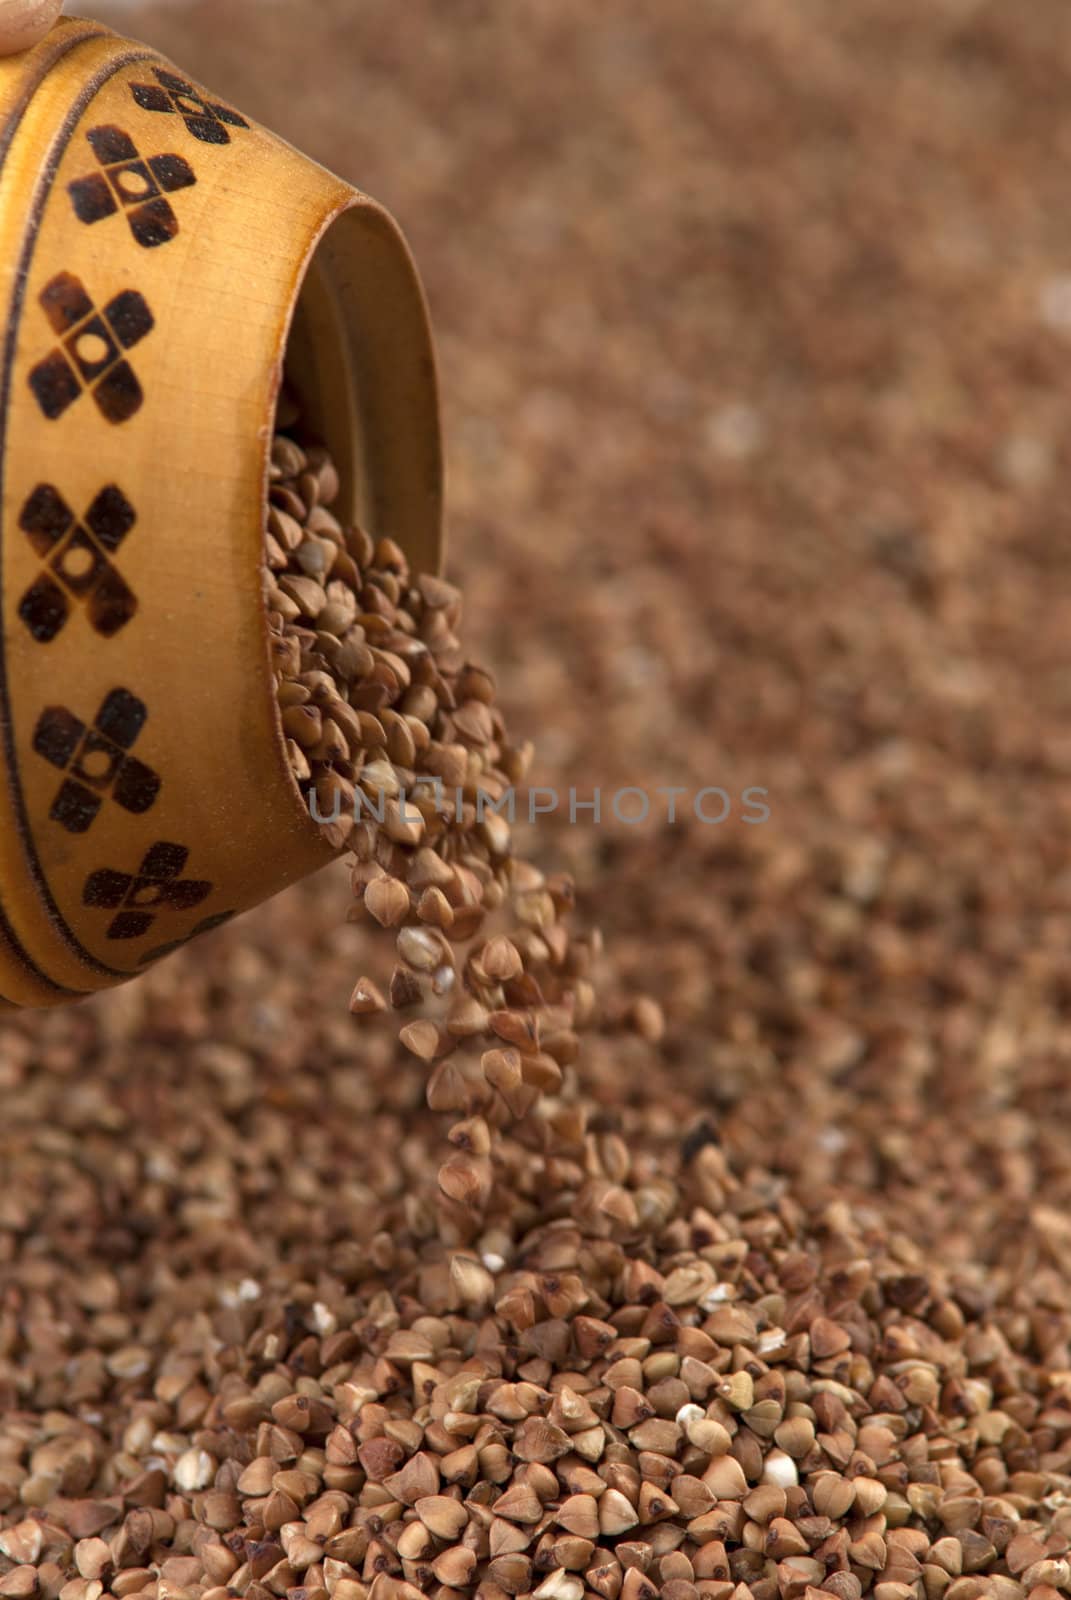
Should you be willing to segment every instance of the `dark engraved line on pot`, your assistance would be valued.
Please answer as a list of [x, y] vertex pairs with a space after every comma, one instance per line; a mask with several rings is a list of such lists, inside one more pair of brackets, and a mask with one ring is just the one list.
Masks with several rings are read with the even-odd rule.
[[[23, 245], [16, 270], [4, 344], [0, 382], [0, 501], [2, 497], [14, 357], [30, 268], [44, 212], [62, 157], [87, 107], [105, 85], [120, 70], [141, 61], [158, 59], [153, 51], [130, 51], [103, 65], [86, 84], [70, 108], [42, 166], [29, 212]], [[130, 974], [106, 965], [86, 950], [62, 917], [48, 884], [36, 852], [18, 776], [7, 674], [6, 649], [0, 632], [0, 727], [3, 739], [3, 750], [18, 834], [37, 889], [57, 933], [69, 950], [96, 974], [121, 980]], [[10, 937], [19, 957], [31, 971], [64, 994], [91, 993], [92, 989], [63, 989], [37, 968], [11, 930]], [[3, 613], [3, 534], [0, 530], [0, 617]], [[0, 920], [7, 932], [10, 923], [0, 903]]]
[[82, 45], [107, 36], [107, 30], [100, 30], [89, 33], [78, 33], [73, 31], [68, 39], [55, 38], [56, 33], [63, 33], [58, 23], [49, 43], [55, 39], [55, 46], [42, 53], [37, 65], [37, 71], [24, 84], [19, 98], [13, 106], [0, 132], [0, 176], [16, 132], [26, 110], [38, 88], [60, 60]]

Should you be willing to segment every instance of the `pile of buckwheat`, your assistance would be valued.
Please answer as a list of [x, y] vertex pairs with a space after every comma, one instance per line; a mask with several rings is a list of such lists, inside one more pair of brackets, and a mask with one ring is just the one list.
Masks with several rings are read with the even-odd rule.
[[[32, 1239], [38, 1219], [50, 1215], [48, 1254], [28, 1250], [0, 1315], [5, 1411], [0, 1430], [0, 1594], [47, 1600], [317, 1600], [505, 1600], [825, 1600], [1051, 1599], [1071, 1585], [1071, 1398], [1020, 1304], [925, 1259], [874, 1215], [835, 1200], [809, 1215], [772, 1171], [735, 1164], [712, 1122], [673, 1083], [658, 1003], [599, 972], [600, 941], [570, 931], [571, 886], [515, 856], [508, 826], [477, 803], [523, 777], [527, 755], [509, 743], [487, 674], [458, 645], [459, 596], [440, 580], [410, 574], [401, 550], [334, 519], [337, 474], [325, 451], [278, 435], [274, 446], [264, 581], [290, 766], [333, 843], [352, 852], [353, 909], [395, 952], [385, 979], [359, 978], [346, 1017], [316, 1022], [301, 1055], [288, 1059], [285, 1022], [257, 1002], [223, 1038], [191, 1026], [180, 997], [151, 1020], [164, 1072], [188, 1073], [189, 1122], [161, 1136], [152, 1075], [116, 1079], [113, 1054], [66, 1088], [79, 1118], [81, 1179], [54, 1209], [47, 1159], [69, 1149], [63, 1117], [25, 1154], [3, 1204], [4, 1237]], [[257, 955], [236, 945], [223, 978], [230, 1001], [259, 984]], [[77, 1021], [55, 1024], [57, 1082], [82, 1065]], [[30, 1048], [16, 1031], [1, 1040], [4, 1072], [19, 1082]], [[116, 1164], [96, 1130], [136, 1129], [137, 1145]], [[327, 1103], [325, 1121], [299, 1119], [296, 1148], [280, 1114]], [[404, 1058], [376, 1017], [397, 1012]], [[277, 1005], [318, 1004], [299, 982]], [[426, 774], [458, 791], [445, 806]]]
[[[544, 777], [562, 784], [765, 784], [774, 806], [768, 827], [570, 827], [558, 816], [518, 847], [476, 799], [524, 776], [528, 751], [510, 744], [489, 676], [466, 661], [455, 591], [407, 572], [400, 551], [335, 522], [332, 463], [314, 445], [277, 444], [266, 562], [291, 766], [348, 861], [85, 1007], [5, 1021], [0, 1046], [0, 1593], [36, 1600], [528, 1600], [1018, 1600], [1071, 1594], [1071, 1028], [1067, 627], [1071, 226], [1061, 114], [1071, 90], [1060, 0], [1010, 8], [958, 0], [620, 4], [578, 21], [573, 0], [463, 8], [450, 30], [432, 0], [396, 5], [323, 0], [304, 17], [238, 0], [229, 8], [154, 8], [153, 35], [183, 60], [193, 38], [242, 106], [271, 108], [291, 136], [415, 219], [448, 378], [451, 495], [470, 621], [516, 727], [537, 728]], [[350, 790], [384, 798], [383, 823], [349, 817]], [[259, 48], [235, 47], [246, 11]], [[318, 94], [291, 93], [300, 66]]]

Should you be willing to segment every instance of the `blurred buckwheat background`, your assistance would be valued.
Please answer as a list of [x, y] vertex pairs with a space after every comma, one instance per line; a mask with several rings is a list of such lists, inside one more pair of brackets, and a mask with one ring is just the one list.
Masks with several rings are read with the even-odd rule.
[[[622, 824], [547, 816], [533, 833], [537, 858], [569, 867], [628, 975], [663, 1003], [667, 1080], [708, 1111], [727, 1144], [821, 1197], [850, 1196], [892, 1222], [917, 1249], [1044, 1270], [1071, 1260], [1071, 880], [1066, 853], [1071, 806], [1071, 15], [1060, 1], [937, 0], [906, 10], [899, 0], [629, 0], [592, 8], [567, 0], [339, 0], [118, 5], [100, 2], [100, 17], [160, 48], [215, 91], [385, 203], [405, 228], [424, 277], [437, 335], [449, 473], [449, 576], [464, 587], [471, 649], [494, 667], [513, 728], [537, 742], [534, 782], [587, 796], [624, 785], [767, 789], [770, 820]], [[301, 1190], [301, 1153], [350, 1137], [359, 1173], [359, 1076], [345, 1003], [366, 934], [337, 924], [348, 890], [333, 871], [172, 959], [137, 984], [67, 1013], [9, 1023], [5, 1117], [30, 1131], [15, 1234], [57, 1203], [75, 1240], [84, 1170], [113, 1170], [114, 1230], [136, 1240], [138, 1211], [218, 1223], [215, 1249], [256, 1257], [234, 1143], [246, 1118], [273, 1162], [278, 1249], [315, 1236], [322, 1197]], [[139, 1167], [124, 1152], [135, 1128], [182, 1129], [188, 1150]]]

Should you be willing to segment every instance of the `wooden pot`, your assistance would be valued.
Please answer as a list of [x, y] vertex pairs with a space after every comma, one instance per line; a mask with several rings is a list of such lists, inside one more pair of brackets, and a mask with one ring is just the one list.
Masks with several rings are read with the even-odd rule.
[[342, 470], [342, 516], [397, 539], [418, 569], [438, 569], [441, 551], [441, 452], [433, 354], [424, 296], [399, 228], [381, 207], [188, 79], [158, 54], [95, 23], [67, 18], [32, 52], [0, 63], [0, 278], [5, 330], [0, 381], [0, 766], [0, 997], [6, 1006], [50, 1006], [123, 981], [172, 950], [330, 860], [287, 767], [270, 666], [260, 580], [268, 456], [282, 372], [300, 393], [306, 422], [327, 442]]

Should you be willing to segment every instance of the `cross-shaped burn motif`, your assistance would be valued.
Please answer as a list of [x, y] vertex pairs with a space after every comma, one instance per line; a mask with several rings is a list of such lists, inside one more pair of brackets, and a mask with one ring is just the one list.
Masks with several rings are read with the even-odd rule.
[[127, 623], [137, 610], [137, 600], [111, 559], [137, 520], [134, 508], [114, 483], [101, 489], [80, 521], [52, 484], [38, 484], [21, 509], [19, 525], [47, 567], [21, 597], [17, 612], [34, 639], [45, 644], [57, 636], [69, 618], [72, 599], [84, 605], [91, 626], [103, 637], [111, 637]]
[[161, 68], [153, 68], [157, 84], [130, 84], [131, 92], [136, 103], [144, 110], [180, 115], [190, 133], [204, 144], [227, 145], [230, 141], [229, 127], [246, 129], [250, 126], [239, 114], [224, 104], [207, 100], [186, 80]]
[[105, 419], [114, 424], [128, 420], [142, 405], [144, 394], [125, 352], [142, 340], [154, 327], [154, 319], [145, 298], [135, 290], [124, 290], [109, 300], [100, 312], [79, 278], [64, 271], [51, 278], [39, 298], [49, 322], [61, 343], [30, 371], [29, 384], [46, 418], [57, 420], [88, 388]]
[[107, 939], [129, 939], [141, 937], [151, 928], [159, 911], [168, 908], [179, 911], [189, 910], [202, 902], [212, 890], [211, 882], [180, 878], [190, 852], [183, 845], [159, 840], [148, 849], [135, 873], [99, 868], [87, 877], [83, 892], [83, 904], [118, 911], [107, 928]]
[[194, 185], [197, 179], [190, 165], [179, 154], [163, 154], [144, 159], [129, 134], [115, 125], [104, 125], [89, 131], [86, 136], [102, 170], [75, 180], [67, 186], [76, 214], [83, 223], [93, 224], [123, 210], [135, 240], [142, 248], [153, 248], [166, 243], [179, 232], [179, 221], [166, 195]]
[[121, 686], [108, 693], [89, 726], [65, 707], [47, 707], [40, 715], [33, 736], [33, 750], [52, 765], [67, 774], [55, 796], [48, 816], [72, 833], [84, 833], [92, 825], [107, 795], [129, 812], [143, 814], [154, 804], [162, 783], [157, 772], [129, 754], [147, 719], [147, 708], [141, 700]]

